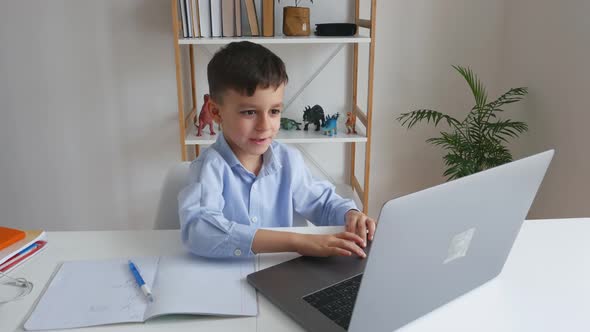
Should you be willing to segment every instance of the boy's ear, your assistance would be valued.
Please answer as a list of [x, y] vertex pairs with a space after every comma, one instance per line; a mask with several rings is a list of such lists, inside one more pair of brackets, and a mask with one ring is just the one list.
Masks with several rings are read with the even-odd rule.
[[218, 104], [213, 101], [213, 99], [210, 99], [209, 102], [209, 108], [212, 114], [215, 121], [219, 123], [221, 123], [221, 121], [220, 108]]

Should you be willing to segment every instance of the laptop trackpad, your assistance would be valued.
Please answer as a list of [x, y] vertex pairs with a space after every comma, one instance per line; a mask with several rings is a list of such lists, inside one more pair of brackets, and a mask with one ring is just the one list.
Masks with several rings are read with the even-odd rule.
[[[331, 285], [359, 274], [363, 272], [368, 258], [363, 259], [356, 256], [313, 257], [303, 256], [294, 259], [251, 274], [248, 279], [257, 289], [259, 286], [268, 291], [272, 289], [271, 293], [279, 292], [284, 296], [301, 298], [320, 289]], [[369, 255], [371, 243], [365, 248], [365, 252]]]

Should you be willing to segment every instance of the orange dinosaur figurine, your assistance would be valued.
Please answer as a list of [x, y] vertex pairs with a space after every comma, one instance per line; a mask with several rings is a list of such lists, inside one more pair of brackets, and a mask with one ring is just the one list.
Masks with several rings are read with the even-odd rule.
[[353, 134], [357, 134], [357, 132], [355, 128], [356, 126], [356, 115], [349, 111], [348, 113], [347, 111], [347, 119], [345, 124], [347, 129], [347, 134], [351, 134], [351, 131]]
[[205, 93], [204, 98], [204, 102], [199, 115], [193, 118], [194, 124], [197, 128], [197, 136], [202, 136], [202, 129], [208, 125], [210, 130], [211, 136], [216, 134], [213, 128], [214, 117], [210, 109], [209, 104], [210, 95]]

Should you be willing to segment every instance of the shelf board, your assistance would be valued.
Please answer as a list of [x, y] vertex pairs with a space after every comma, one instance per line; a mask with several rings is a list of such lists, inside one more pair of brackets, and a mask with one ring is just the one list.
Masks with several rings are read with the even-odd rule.
[[197, 38], [182, 38], [178, 40], [179, 44], [198, 44], [221, 45], [233, 42], [248, 41], [260, 44], [340, 44], [347, 43], [351, 44], [364, 43], [371, 43], [371, 38], [367, 36], [353, 36], [341, 37], [319, 36], [312, 35], [307, 37], [276, 36], [274, 37], [219, 37]]
[[[310, 130], [306, 131], [302, 130], [280, 130], [275, 139], [277, 141], [283, 143], [300, 143], [304, 144], [311, 143], [336, 143], [359, 142], [366, 142], [367, 138], [364, 132], [358, 129], [357, 130], [357, 134], [346, 134], [346, 127], [338, 127], [338, 134], [334, 136], [323, 135], [320, 130], [317, 132], [313, 130], [316, 126], [310, 125]], [[217, 124], [214, 125], [217, 135], [210, 135], [208, 127], [203, 130], [203, 135], [199, 137], [196, 134], [196, 130], [195, 126], [191, 125], [185, 138], [185, 145], [209, 145], [214, 143], [220, 133], [217, 129]]]

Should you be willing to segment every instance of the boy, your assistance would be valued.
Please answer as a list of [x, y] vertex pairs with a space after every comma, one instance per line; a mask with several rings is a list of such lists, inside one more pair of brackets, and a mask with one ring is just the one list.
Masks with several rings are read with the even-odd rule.
[[[210, 93], [210, 108], [217, 120], [222, 124], [223, 132], [212, 146], [204, 151], [191, 165], [190, 183], [179, 195], [179, 210], [182, 240], [191, 252], [201, 256], [214, 257], [249, 256], [259, 253], [291, 251], [310, 256], [357, 255], [364, 258], [367, 237], [372, 241], [376, 225], [375, 221], [357, 210], [353, 201], [340, 198], [328, 182], [314, 180], [298, 151], [288, 146], [272, 141], [279, 129], [284, 90], [288, 79], [285, 66], [281, 59], [263, 46], [248, 42], [229, 43], [214, 55], [207, 68]], [[310, 235], [259, 229], [265, 227], [291, 227], [294, 210], [310, 221], [322, 225], [346, 225], [346, 232], [327, 235]]]

